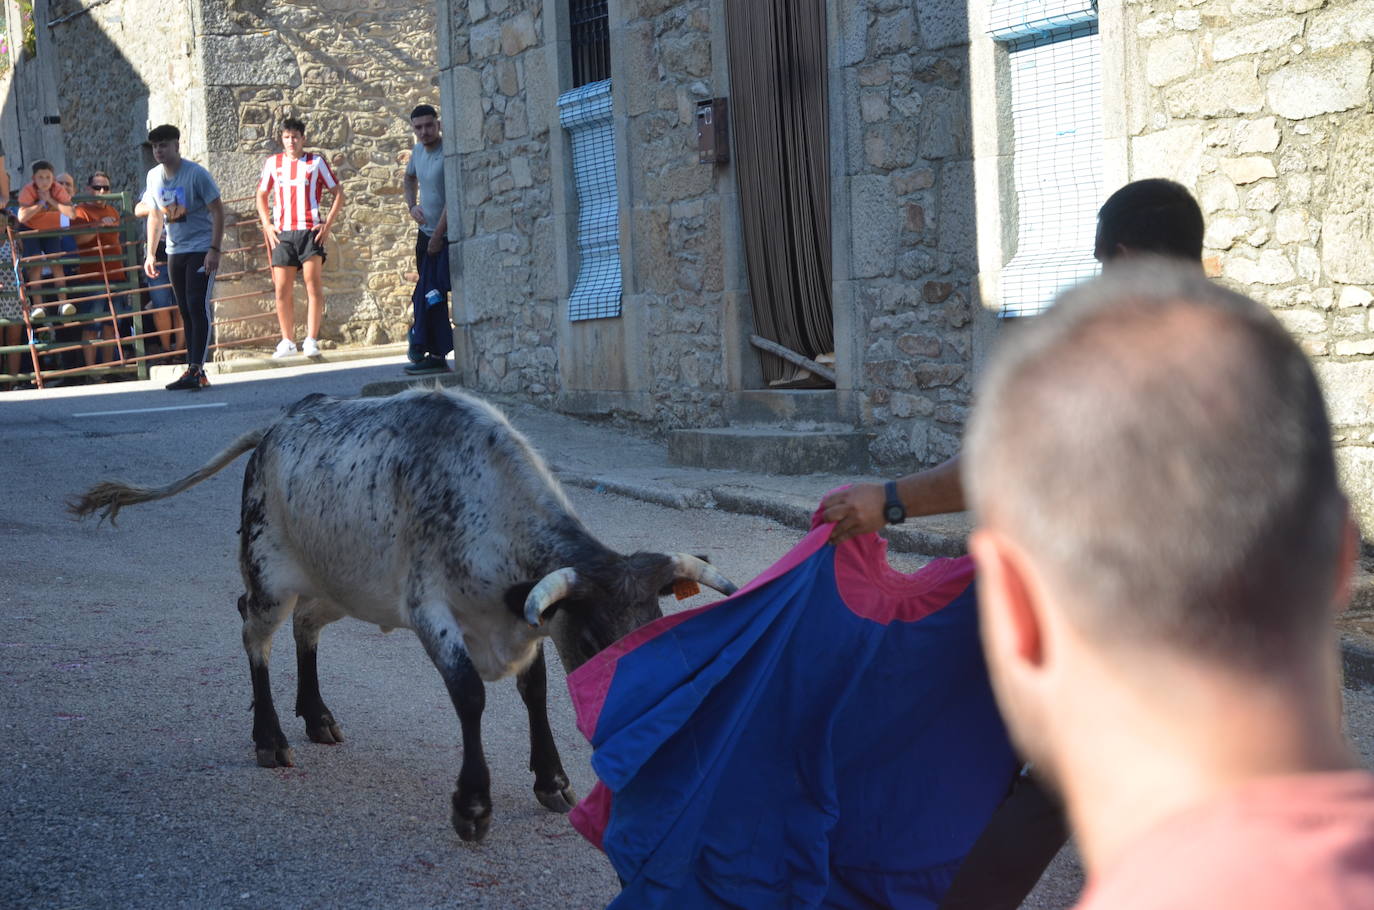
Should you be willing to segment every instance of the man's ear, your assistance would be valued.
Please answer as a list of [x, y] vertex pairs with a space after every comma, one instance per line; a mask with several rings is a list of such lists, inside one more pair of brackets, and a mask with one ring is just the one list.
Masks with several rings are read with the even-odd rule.
[[969, 539], [969, 550], [976, 564], [982, 639], [990, 661], [994, 660], [1004, 668], [1007, 662], [1036, 669], [1043, 664], [1045, 656], [1044, 631], [1041, 610], [1024, 553], [1005, 537], [992, 530], [978, 529]]

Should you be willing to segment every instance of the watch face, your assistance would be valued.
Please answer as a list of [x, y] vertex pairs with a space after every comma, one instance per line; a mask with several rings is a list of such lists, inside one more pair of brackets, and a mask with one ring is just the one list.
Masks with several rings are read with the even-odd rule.
[[888, 523], [896, 523], [904, 520], [904, 511], [899, 505], [888, 505], [885, 509], [885, 518]]

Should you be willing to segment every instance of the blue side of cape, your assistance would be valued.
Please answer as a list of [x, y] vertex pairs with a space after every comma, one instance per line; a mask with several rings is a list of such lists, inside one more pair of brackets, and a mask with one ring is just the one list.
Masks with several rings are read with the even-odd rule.
[[620, 657], [593, 734], [593, 767], [614, 795], [602, 845], [626, 886], [611, 907], [619, 910], [661, 908], [935, 908], [956, 869], [1009, 787], [1017, 765], [991, 694], [979, 646], [972, 585], [941, 609], [917, 621], [882, 624], [858, 616], [845, 605], [836, 586], [834, 547], [824, 546], [787, 574], [688, 619]]

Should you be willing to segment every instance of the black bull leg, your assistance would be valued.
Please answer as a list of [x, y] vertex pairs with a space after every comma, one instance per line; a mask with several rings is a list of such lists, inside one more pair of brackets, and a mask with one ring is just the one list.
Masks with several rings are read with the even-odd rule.
[[565, 814], [575, 806], [577, 799], [563, 768], [547, 715], [547, 677], [544, 652], [541, 644], [537, 657], [517, 678], [517, 688], [526, 706], [530, 725], [530, 769], [535, 775], [534, 790], [537, 800], [547, 809]]
[[345, 741], [339, 725], [322, 699], [319, 688], [317, 661], [317, 649], [321, 628], [342, 617], [342, 613], [319, 601], [302, 598], [298, 601], [293, 617], [293, 629], [296, 646], [298, 674], [298, 685], [295, 713], [305, 721], [308, 736], [314, 743], [335, 744]]
[[480, 841], [485, 837], [491, 822], [490, 776], [481, 741], [481, 719], [485, 704], [485, 687], [464, 647], [460, 631], [447, 605], [428, 605], [412, 611], [412, 625], [435, 666], [439, 670], [457, 712], [461, 728], [463, 750], [462, 763], [452, 802], [452, 824], [463, 841]]
[[294, 766], [294, 755], [282, 730], [273, 702], [270, 683], [269, 662], [273, 633], [294, 607], [294, 596], [283, 601], [270, 599], [258, 592], [250, 592], [239, 597], [239, 610], [243, 619], [243, 643], [249, 660], [253, 694], [252, 710], [254, 715], [253, 736], [258, 764], [264, 767]]

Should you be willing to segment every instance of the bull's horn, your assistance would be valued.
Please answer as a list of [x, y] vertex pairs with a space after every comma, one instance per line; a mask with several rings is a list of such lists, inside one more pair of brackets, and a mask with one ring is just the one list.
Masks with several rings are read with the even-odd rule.
[[536, 627], [541, 624], [543, 613], [551, 606], [568, 595], [577, 581], [577, 571], [570, 567], [563, 567], [549, 574], [539, 581], [530, 592], [525, 602], [524, 615], [529, 624]]
[[671, 556], [676, 577], [696, 581], [728, 596], [736, 592], [737, 587], [727, 579], [711, 564], [695, 556], [683, 552]]

